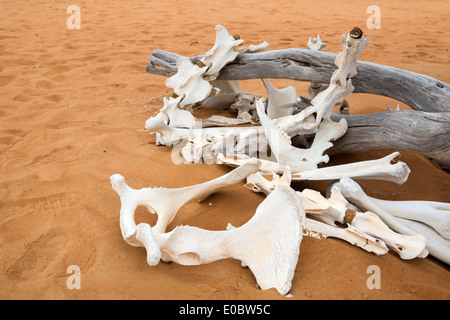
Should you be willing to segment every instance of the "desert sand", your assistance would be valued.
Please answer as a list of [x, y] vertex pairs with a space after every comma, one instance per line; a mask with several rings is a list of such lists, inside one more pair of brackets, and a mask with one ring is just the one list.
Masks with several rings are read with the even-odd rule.
[[[450, 299], [450, 275], [448, 266], [431, 257], [406, 261], [393, 252], [379, 257], [337, 239], [304, 238], [289, 298], [280, 296], [275, 289], [263, 291], [257, 288], [254, 276], [236, 260], [227, 259], [205, 265], [189, 267], [161, 262], [155, 267], [147, 266], [145, 249], [130, 246], [122, 240], [119, 225], [120, 199], [111, 187], [109, 176], [119, 172], [133, 188], [154, 186], [181, 187], [206, 181], [231, 171], [228, 167], [216, 165], [172, 164], [170, 147], [155, 146], [155, 137], [144, 131], [145, 121], [162, 107], [162, 97], [171, 93], [164, 84], [165, 77], [145, 73], [145, 67], [153, 49], [162, 49], [188, 56], [203, 53], [214, 45], [216, 24], [223, 24], [231, 34], [239, 33], [247, 45], [269, 41], [269, 50], [289, 48], [305, 48], [309, 37], [319, 35], [328, 46], [323, 50], [337, 53], [341, 48], [339, 37], [358, 25], [371, 42], [359, 59], [428, 75], [446, 83], [450, 83], [450, 24], [450, 1], [298, 1], [175, 1], [171, 0], [79, 1], [72, 3], [53, 1], [1, 1], [0, 29], [0, 299], [270, 299]], [[182, 208], [167, 230], [181, 224], [213, 230], [224, 230], [229, 222], [237, 227], [249, 220], [264, 197], [243, 188], [242, 183], [220, 191], [200, 203], [190, 203]], [[421, 155], [401, 151], [404, 162], [412, 169], [408, 181], [402, 184], [359, 180], [369, 195], [390, 200], [424, 200], [450, 202], [450, 176], [431, 160]], [[351, 94], [348, 98], [353, 114], [385, 111], [387, 106], [409, 110], [408, 106], [388, 98], [363, 94]], [[387, 151], [333, 156], [330, 164], [378, 158], [393, 152]], [[67, 7], [73, 3], [81, 8], [81, 28], [70, 30], [66, 27]], [[381, 29], [368, 29], [366, 8], [377, 3], [381, 9]], [[80, 266], [82, 288], [70, 290], [66, 284], [70, 264]], [[381, 288], [370, 290], [366, 284], [368, 278], [367, 267], [377, 265], [381, 271]], [[275, 86], [294, 85], [301, 95], [307, 96], [307, 83], [273, 80]], [[295, 189], [312, 188], [323, 192], [329, 181], [292, 184]], [[154, 223], [157, 219], [143, 208], [138, 208], [135, 221]], [[248, 91], [265, 94], [261, 82], [251, 80], [241, 84]]]

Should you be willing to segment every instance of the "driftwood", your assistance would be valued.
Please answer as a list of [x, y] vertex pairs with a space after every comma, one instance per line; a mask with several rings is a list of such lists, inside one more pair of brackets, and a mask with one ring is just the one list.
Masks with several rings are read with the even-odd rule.
[[326, 152], [331, 155], [339, 153], [350, 152], [362, 152], [376, 150], [388, 150], [390, 149], [411, 151], [425, 155], [441, 163], [450, 165], [450, 112], [435, 113], [412, 111], [389, 111], [364, 115], [343, 115], [334, 113], [331, 118], [335, 121], [345, 118], [348, 124], [348, 129], [345, 135], [333, 143], [333, 147]]
[[[332, 74], [336, 69], [335, 63], [336, 53], [318, 51], [306, 49], [284, 49], [254, 53], [246, 53], [238, 55], [236, 59], [222, 69], [217, 79], [226, 80], [240, 80], [266, 78], [271, 79], [285, 79], [321, 83], [329, 83]], [[450, 112], [450, 85], [428, 76], [400, 69], [373, 63], [357, 61], [357, 75], [351, 80], [354, 87], [354, 93], [366, 93], [384, 96], [398, 100], [418, 111], [433, 112]], [[151, 64], [147, 64], [146, 71], [149, 73], [162, 75], [168, 77], [177, 72], [176, 62], [180, 55], [162, 50], [154, 50], [150, 59]], [[191, 58], [194, 63], [198, 62], [203, 56], [199, 55]]]
[[[357, 61], [358, 74], [351, 80], [355, 88], [353, 92], [368, 93], [390, 97], [405, 103], [417, 111], [391, 111], [362, 115], [348, 115], [333, 113], [332, 120], [337, 121], [344, 117], [348, 124], [348, 132], [334, 143], [332, 148], [326, 152], [330, 155], [347, 152], [362, 152], [380, 150], [406, 150], [425, 155], [435, 160], [444, 168], [450, 167], [450, 86], [430, 77], [408, 71], [372, 63]], [[337, 54], [305, 49], [280, 50], [238, 55], [236, 59], [222, 69], [218, 78], [224, 80], [239, 80], [263, 78], [279, 78], [328, 84], [332, 73], [337, 67], [333, 64]], [[146, 72], [170, 77], [177, 72], [176, 62], [180, 55], [162, 50], [155, 50], [149, 59], [151, 63], [146, 68]], [[293, 144], [298, 146], [304, 144], [307, 140], [293, 138]], [[202, 55], [190, 58], [195, 64], [201, 59]], [[310, 103], [309, 99], [303, 97], [303, 108]]]

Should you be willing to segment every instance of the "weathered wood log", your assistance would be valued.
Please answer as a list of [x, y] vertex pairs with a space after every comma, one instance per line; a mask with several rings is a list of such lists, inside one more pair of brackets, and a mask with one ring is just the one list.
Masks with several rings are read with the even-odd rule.
[[[357, 66], [357, 75], [351, 80], [354, 87], [354, 93], [366, 93], [384, 96], [398, 100], [418, 111], [433, 112], [450, 112], [450, 85], [428, 76], [388, 66], [368, 62], [358, 61]], [[336, 57], [335, 53], [302, 49], [284, 49], [280, 50], [241, 54], [231, 63], [225, 66], [221, 71], [218, 79], [227, 80], [240, 80], [266, 78], [271, 79], [286, 79], [327, 84], [336, 68], [334, 62]], [[148, 73], [156, 74], [168, 77], [177, 72], [176, 62], [180, 55], [162, 50], [154, 50], [146, 69]], [[202, 55], [190, 58], [195, 64], [201, 59]]]
[[329, 155], [350, 152], [363, 152], [379, 150], [405, 150], [414, 152], [425, 155], [444, 164], [450, 165], [450, 112], [435, 113], [411, 111], [388, 111], [384, 112], [361, 115], [344, 115], [333, 113], [332, 118], [335, 122], [344, 117], [348, 123], [348, 129], [345, 135], [333, 143], [333, 147], [327, 151]]

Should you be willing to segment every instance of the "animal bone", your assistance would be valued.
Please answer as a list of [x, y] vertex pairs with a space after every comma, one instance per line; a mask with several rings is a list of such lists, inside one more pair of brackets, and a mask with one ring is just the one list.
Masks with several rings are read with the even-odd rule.
[[395, 216], [396, 217], [411, 220], [418, 221], [428, 225], [438, 232], [443, 238], [450, 240], [450, 203], [427, 201], [391, 201], [378, 199], [368, 196], [368, 197], [374, 204]]
[[183, 97], [179, 104], [182, 106], [190, 105], [203, 100], [210, 96], [213, 87], [211, 85], [208, 81], [203, 79], [203, 77], [208, 67], [204, 67], [200, 68], [199, 66], [193, 64], [189, 58], [185, 57], [180, 57], [177, 61], [178, 72], [173, 76], [165, 80], [166, 87], [172, 88], [177, 95]]
[[426, 237], [427, 244], [427, 248], [431, 256], [437, 257], [445, 263], [450, 264], [450, 240], [448, 240], [439, 235], [433, 228], [423, 223], [411, 220], [400, 218], [396, 218], [399, 222], [405, 225], [412, 230]]
[[311, 50], [319, 51], [326, 47], [326, 43], [322, 42], [320, 36], [318, 34], [316, 38], [309, 37], [308, 43], [307, 44], [307, 48]]
[[406, 236], [393, 232], [378, 216], [371, 212], [356, 212], [348, 208], [348, 202], [342, 195], [339, 189], [333, 186], [330, 197], [326, 200], [319, 192], [308, 189], [303, 190], [300, 194], [306, 213], [311, 214], [329, 224], [334, 225], [336, 221], [342, 224], [350, 225], [361, 233], [381, 240], [390, 248], [397, 252], [402, 259], [412, 259], [418, 257], [425, 257], [428, 253], [425, 249], [425, 238], [420, 235]]
[[221, 90], [221, 92], [228, 93], [233, 93], [237, 94], [240, 93], [244, 93], [244, 92], [240, 86], [238, 80], [212, 80], [214, 81], [210, 81], [211, 85]]
[[404, 183], [408, 178], [410, 170], [406, 163], [400, 161], [393, 164], [390, 163], [401, 154], [395, 152], [380, 159], [364, 161], [340, 165], [326, 167], [292, 174], [292, 180], [333, 180], [348, 177], [373, 180], [381, 180], [390, 181], [400, 185]]
[[[305, 213], [310, 214], [324, 221], [325, 223], [306, 218], [306, 229], [309, 231], [317, 232], [327, 237], [332, 237], [341, 239], [359, 247], [369, 252], [373, 252], [379, 255], [387, 253], [388, 249], [383, 241], [359, 230], [355, 226], [349, 225], [345, 229], [336, 227], [336, 221], [344, 224], [348, 203], [342, 196], [338, 190], [334, 189], [329, 199], [325, 199], [319, 192], [309, 189], [305, 189], [301, 192], [296, 192], [302, 203]], [[268, 195], [279, 185], [290, 185], [290, 173], [287, 169], [286, 172], [280, 177], [274, 173], [271, 181], [265, 178], [260, 172], [250, 175], [247, 179], [246, 187], [255, 192], [262, 192]]]
[[158, 219], [152, 230], [157, 233], [163, 233], [168, 225], [173, 219], [181, 207], [186, 203], [193, 200], [200, 201], [216, 191], [239, 182], [251, 174], [257, 172], [259, 167], [259, 163], [253, 162], [240, 167], [216, 179], [203, 183], [191, 186], [180, 188], [145, 188], [137, 190], [130, 187], [126, 184], [124, 177], [119, 174], [112, 175], [110, 179], [113, 188], [118, 194], [121, 201], [120, 220], [120, 224], [122, 235], [126, 242], [132, 245], [138, 245], [135, 238], [136, 232], [136, 225], [134, 219], [134, 212], [139, 205], [146, 206], [150, 213], [158, 213]]
[[239, 53], [235, 48], [243, 43], [243, 40], [237, 40], [232, 36], [230, 36], [227, 30], [222, 25], [218, 25], [215, 27], [216, 33], [216, 40], [214, 45], [212, 49], [205, 53], [204, 57], [200, 60], [202, 64], [208, 67], [206, 74], [208, 76], [208, 80], [215, 80], [218, 76], [221, 69], [228, 63], [234, 60]]
[[[358, 61], [357, 66], [358, 71], [362, 76], [352, 78], [352, 84], [355, 88], [353, 93], [365, 93], [385, 96], [402, 102], [417, 111], [436, 112], [448, 112], [450, 103], [449, 93], [450, 85], [429, 76], [380, 64]], [[287, 79], [310, 82], [329, 83], [332, 74], [336, 67], [334, 63], [337, 54], [331, 52], [315, 51], [307, 49], [290, 48], [250, 54], [243, 54], [238, 57], [239, 63], [229, 64], [222, 69], [218, 80], [241, 80], [266, 78], [271, 79]], [[146, 72], [170, 77], [176, 70], [176, 61], [180, 55], [162, 50], [153, 50], [152, 55], [149, 59], [151, 63], [146, 66]], [[202, 57], [192, 57], [193, 61]]]
[[[389, 212], [385, 210], [373, 202], [356, 182], [349, 178], [342, 178], [335, 185], [346, 199], [356, 205], [358, 208], [375, 213], [389, 228], [398, 233], [406, 235], [415, 235], [419, 233], [416, 230], [409, 227], [411, 224], [402, 223], [403, 221], [395, 217]], [[426, 248], [429, 252], [429, 254], [442, 261], [450, 265], [450, 248], [443, 246], [442, 243], [438, 243], [427, 234], [421, 234], [427, 239], [426, 244]]]
[[[323, 49], [326, 45], [326, 43], [322, 42], [320, 38], [320, 35], [317, 35], [317, 38], [311, 38], [310, 36], [307, 44], [307, 48], [311, 50], [319, 51]], [[310, 99], [312, 99], [319, 93], [327, 88], [327, 86], [325, 86], [321, 83], [315, 82], [311, 82], [308, 88], [309, 93], [310, 95]]]
[[[319, 192], [309, 189], [305, 189], [301, 192], [297, 192], [302, 202], [305, 213], [313, 215], [332, 227], [324, 226], [311, 222], [310, 230], [346, 240], [369, 251], [379, 254], [385, 253], [385, 244], [399, 254], [402, 259], [412, 259], [418, 257], [424, 257], [429, 253], [425, 248], [426, 243], [425, 238], [421, 235], [407, 236], [393, 232], [376, 214], [369, 212], [355, 212], [348, 208], [348, 202], [342, 195], [340, 191], [337, 187], [333, 186], [330, 197], [326, 199]], [[280, 179], [273, 179], [272, 187], [261, 180], [266, 178], [262, 177], [256, 183], [263, 187], [262, 189], [265, 194], [269, 194], [273, 187], [276, 187]], [[346, 230], [334, 228], [337, 222], [349, 226]], [[371, 245], [366, 248], [366, 239], [371, 240]], [[281, 183], [285, 183], [290, 180], [285, 178]], [[247, 180], [251, 179], [254, 175], [250, 175]]]
[[250, 156], [255, 157], [257, 153], [261, 154], [267, 151], [267, 142], [262, 129], [255, 130], [250, 127], [235, 128], [231, 127], [224, 130], [205, 130], [198, 130], [192, 133], [187, 139], [187, 143], [181, 150], [184, 160], [189, 163], [199, 163], [204, 159], [208, 164], [216, 161], [219, 154], [225, 153], [230, 154], [247, 154]]
[[261, 79], [266, 89], [268, 96], [267, 114], [270, 119], [274, 119], [294, 114], [295, 104], [297, 100], [297, 94], [296, 89], [292, 86], [287, 87], [282, 89], [278, 89], [273, 86], [268, 79]]
[[163, 99], [164, 105], [162, 109], [161, 107], [159, 114], [155, 117], [162, 119], [167, 125], [171, 127], [175, 127], [194, 128], [195, 126], [196, 119], [191, 112], [179, 108], [180, 103], [183, 97], [180, 96], [177, 98], [170, 97], [168, 100], [165, 96]]
[[316, 169], [318, 164], [323, 162], [327, 163], [329, 159], [328, 155], [323, 155], [324, 151], [332, 146], [332, 143], [328, 142], [314, 148], [304, 149], [293, 147], [290, 141], [290, 137], [279, 128], [277, 128], [271, 119], [266, 114], [264, 110], [264, 106], [257, 100], [256, 107], [261, 124], [264, 128], [264, 132], [267, 140], [272, 152], [277, 160], [279, 164], [291, 167], [292, 172], [295, 173], [307, 170]]
[[237, 48], [236, 50], [240, 53], [254, 53], [262, 51], [268, 48], [269, 46], [269, 44], [266, 40], [258, 45], [250, 45], [249, 47]]
[[347, 121], [345, 119], [341, 119], [339, 122], [335, 122], [330, 119], [323, 119], [319, 126], [319, 130], [315, 135], [313, 142], [311, 145], [313, 148], [319, 145], [329, 142], [333, 142], [337, 140], [343, 136], [346, 132], [348, 127]]
[[402, 259], [412, 259], [417, 257], [422, 258], [426, 257], [429, 253], [426, 249], [426, 238], [422, 235], [418, 234], [414, 235], [404, 235], [393, 232], [377, 215], [371, 212], [365, 212], [363, 213], [357, 212], [355, 216], [351, 221], [351, 225], [367, 234], [381, 239], [386, 243], [388, 247], [392, 249], [398, 253]]
[[331, 237], [340, 239], [348, 242], [367, 251], [380, 255], [387, 253], [389, 249], [387, 248], [385, 243], [381, 240], [364, 233], [359, 230], [351, 225], [348, 225], [345, 229], [329, 225], [312, 219], [306, 218], [306, 229], [321, 234], [325, 237]]
[[350, 32], [347, 36], [343, 35], [341, 37], [343, 51], [338, 54], [335, 60], [335, 65], [339, 68], [334, 71], [331, 77], [329, 86], [324, 90], [317, 94], [311, 101], [311, 106], [296, 114], [279, 118], [275, 123], [278, 127], [283, 127], [285, 132], [291, 136], [308, 134], [317, 132], [318, 128], [323, 118], [327, 119], [331, 117], [333, 107], [343, 102], [345, 96], [351, 93], [353, 89], [351, 78], [356, 75], [356, 62], [362, 50], [368, 45], [369, 41], [362, 36], [358, 39], [351, 38]]
[[285, 295], [289, 292], [297, 263], [301, 241], [303, 236], [302, 229], [305, 222], [304, 212], [300, 201], [295, 195], [295, 191], [288, 186], [280, 185], [259, 205], [253, 217], [241, 227], [220, 231], [211, 231], [189, 226], [179, 226], [169, 233], [157, 234], [148, 224], [142, 223], [137, 226], [136, 238], [144, 245], [147, 251], [147, 260], [150, 265], [154, 265], [161, 259], [165, 261], [172, 261], [184, 265], [196, 265], [208, 263], [221, 259], [230, 258], [239, 260], [252, 271], [260, 288], [264, 290], [274, 288], [281, 294]]
[[336, 222], [343, 224], [347, 224], [345, 220], [348, 212], [348, 202], [341, 194], [337, 188], [333, 188], [330, 197], [327, 199], [322, 196], [320, 192], [309, 189], [304, 189], [299, 195], [305, 208], [305, 212], [316, 217], [329, 225], [336, 226]]
[[156, 144], [159, 145], [171, 146], [175, 145], [181, 141], [187, 140], [192, 133], [197, 131], [200, 129], [186, 129], [174, 128], [170, 127], [159, 117], [151, 117], [146, 121], [145, 125], [145, 129], [152, 134], [156, 134]]
[[271, 171], [272, 177], [270, 181], [264, 177], [261, 171], [248, 176], [247, 179], [247, 183], [243, 186], [255, 192], [263, 192], [266, 196], [270, 194], [278, 185], [286, 185], [290, 186], [291, 180], [291, 174], [290, 169], [291, 168], [287, 167], [282, 176], [280, 176]]

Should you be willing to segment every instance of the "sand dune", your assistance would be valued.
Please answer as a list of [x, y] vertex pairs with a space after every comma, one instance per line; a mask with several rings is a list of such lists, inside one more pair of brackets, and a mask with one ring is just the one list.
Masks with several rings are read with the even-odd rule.
[[[146, 264], [144, 248], [132, 248], [122, 240], [119, 227], [120, 202], [109, 181], [111, 174], [119, 173], [126, 177], [128, 184], [135, 188], [153, 186], [182, 187], [215, 178], [229, 171], [227, 167], [215, 165], [174, 165], [170, 159], [171, 148], [155, 146], [154, 137], [143, 131], [145, 121], [162, 106], [162, 97], [169, 93], [161, 76], [147, 74], [144, 68], [153, 49], [162, 49], [189, 56], [207, 51], [215, 41], [214, 26], [221, 23], [232, 33], [239, 33], [247, 45], [268, 41], [271, 49], [305, 48], [309, 37], [319, 35], [327, 44], [326, 51], [336, 52], [340, 50], [339, 36], [359, 25], [371, 42], [359, 59], [426, 74], [449, 84], [450, 42], [450, 3], [446, 1], [398, 1], [381, 3], [381, 29], [366, 30], [368, 1], [284, 1], [280, 4], [272, 1], [141, 1], [80, 1], [74, 3], [81, 8], [81, 29], [69, 30], [66, 25], [68, 4], [48, 1], [2, 1], [0, 27], [0, 299], [286, 299], [273, 290], [262, 291], [256, 288], [254, 276], [237, 261], [229, 259], [194, 267], [162, 263], [152, 268]], [[448, 266], [432, 258], [403, 261], [394, 252], [378, 257], [336, 239], [318, 240], [307, 236], [303, 241], [291, 291], [292, 299], [450, 299], [450, 275]], [[190, 203], [183, 207], [168, 229], [183, 224], [223, 231], [229, 222], [237, 227], [248, 221], [263, 198], [236, 185], [211, 196], [203, 203]], [[426, 157], [408, 152], [400, 152], [412, 171], [407, 182], [401, 185], [371, 181], [360, 181], [370, 195], [391, 200], [426, 200], [450, 202], [450, 177]], [[386, 104], [395, 109], [398, 102], [391, 99], [353, 93], [349, 98], [353, 114], [386, 111]], [[68, 265], [79, 265], [82, 277], [80, 290], [69, 290], [66, 285]], [[335, 156], [332, 163], [373, 159], [391, 153], [387, 151]], [[366, 285], [367, 269], [372, 264], [381, 268], [381, 290], [369, 290]], [[302, 95], [307, 95], [307, 84], [278, 80], [273, 85], [294, 85]], [[309, 182], [293, 185], [299, 189], [307, 187], [323, 191], [328, 182]], [[155, 218], [139, 207], [135, 220], [155, 222]], [[250, 91], [263, 93], [259, 80], [242, 83]], [[410, 108], [400, 102], [400, 109]]]

